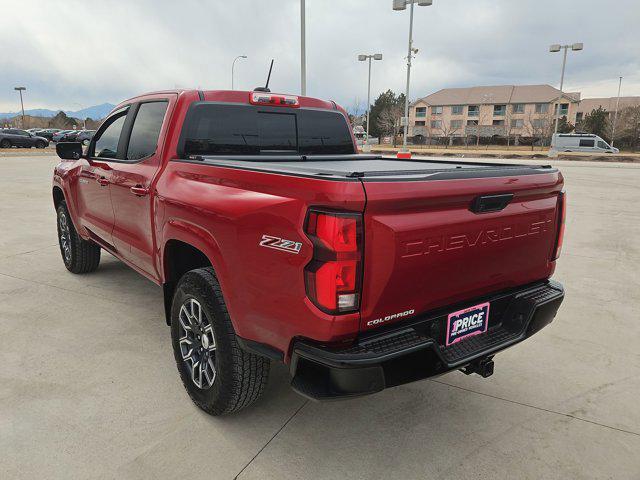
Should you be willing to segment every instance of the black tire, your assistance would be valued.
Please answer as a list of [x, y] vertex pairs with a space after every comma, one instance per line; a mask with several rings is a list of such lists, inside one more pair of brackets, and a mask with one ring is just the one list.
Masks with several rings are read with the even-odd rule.
[[[188, 271], [178, 283], [173, 299], [171, 314], [171, 333], [175, 359], [183, 385], [194, 403], [206, 413], [216, 416], [236, 412], [252, 404], [260, 398], [268, 381], [270, 363], [269, 359], [243, 351], [238, 344], [233, 326], [222, 295], [220, 287], [213, 268], [209, 267]], [[193, 300], [197, 301], [201, 309], [203, 322], [201, 325], [211, 326], [210, 334], [213, 334], [214, 350], [208, 353], [215, 367], [212, 384], [201, 389], [192, 378], [193, 369], [189, 365], [189, 361], [183, 359], [180, 338], [193, 338], [201, 352], [206, 345], [192, 330], [188, 335], [180, 322], [181, 308]], [[202, 376], [199, 383], [203, 383]]]
[[38, 141], [35, 143], [35, 147], [39, 149], [44, 149], [46, 147], [46, 143], [43, 141]]
[[98, 268], [100, 260], [101, 248], [93, 242], [82, 239], [78, 234], [74, 226], [68, 211], [65, 201], [62, 201], [57, 209], [57, 224], [59, 244], [62, 258], [66, 268], [71, 272], [77, 274], [81, 274], [93, 272]]
[[11, 144], [10, 140], [6, 139], [2, 139], [4, 140], [0, 141], [0, 148], [11, 148], [12, 144]]

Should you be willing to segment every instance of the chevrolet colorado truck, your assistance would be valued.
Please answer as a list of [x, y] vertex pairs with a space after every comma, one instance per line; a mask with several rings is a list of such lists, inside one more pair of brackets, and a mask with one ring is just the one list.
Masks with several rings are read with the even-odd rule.
[[105, 120], [84, 151], [80, 143], [62, 142], [55, 147], [62, 160], [55, 168], [52, 189], [61, 255], [67, 269], [77, 275], [97, 270], [103, 249], [163, 288], [166, 321], [170, 328], [174, 355], [184, 387], [196, 405], [214, 416], [236, 411], [256, 401], [264, 390], [271, 361], [283, 362], [290, 370], [292, 388], [310, 399], [325, 400], [359, 396], [455, 370], [490, 376], [494, 354], [533, 335], [552, 321], [564, 297], [563, 287], [551, 279], [562, 246], [565, 212], [562, 174], [553, 167], [395, 158], [358, 154], [346, 112], [332, 101], [267, 92], [179, 90], [147, 94], [122, 102]]

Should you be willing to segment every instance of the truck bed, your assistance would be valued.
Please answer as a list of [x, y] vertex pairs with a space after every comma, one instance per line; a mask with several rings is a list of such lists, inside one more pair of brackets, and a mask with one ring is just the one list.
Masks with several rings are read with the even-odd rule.
[[422, 159], [399, 160], [393, 157], [370, 155], [326, 155], [304, 156], [300, 155], [276, 156], [263, 156], [198, 156], [181, 161], [247, 170], [306, 177], [320, 177], [332, 180], [388, 181], [399, 180], [436, 180], [514, 176], [549, 173], [557, 170], [548, 165], [522, 165], [481, 162], [459, 162], [446, 160]]

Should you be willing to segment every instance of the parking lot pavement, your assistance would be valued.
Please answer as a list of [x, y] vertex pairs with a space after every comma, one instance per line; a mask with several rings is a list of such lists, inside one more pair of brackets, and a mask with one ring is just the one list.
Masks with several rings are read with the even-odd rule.
[[307, 402], [289, 389], [286, 368], [275, 365], [266, 395], [257, 405], [235, 416], [214, 419], [196, 409], [184, 391], [175, 368], [168, 329], [164, 323], [161, 290], [105, 253], [97, 273], [76, 277], [64, 269], [57, 246], [54, 213], [50, 196], [50, 177], [55, 157], [0, 157], [0, 208], [4, 222], [0, 239], [0, 478], [182, 478], [194, 474], [210, 478], [443, 479], [472, 478], [503, 479], [640, 479], [640, 323], [640, 165], [558, 162], [566, 179], [568, 214], [566, 240], [556, 277], [566, 286], [566, 299], [554, 323], [533, 338], [496, 356], [495, 373], [489, 380], [457, 373], [392, 389], [356, 400], [324, 404]]

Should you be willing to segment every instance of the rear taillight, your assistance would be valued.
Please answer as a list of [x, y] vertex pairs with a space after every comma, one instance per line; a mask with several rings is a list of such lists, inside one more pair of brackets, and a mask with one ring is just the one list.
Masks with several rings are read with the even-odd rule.
[[305, 268], [305, 283], [308, 298], [320, 309], [331, 314], [352, 312], [359, 310], [362, 268], [362, 218], [361, 214], [329, 212], [316, 210], [309, 210], [304, 230], [314, 245], [313, 259]]
[[566, 192], [560, 192], [558, 199], [558, 225], [557, 236], [554, 250], [553, 259], [554, 260], [558, 259], [560, 255], [562, 248], [565, 228], [566, 210]]

